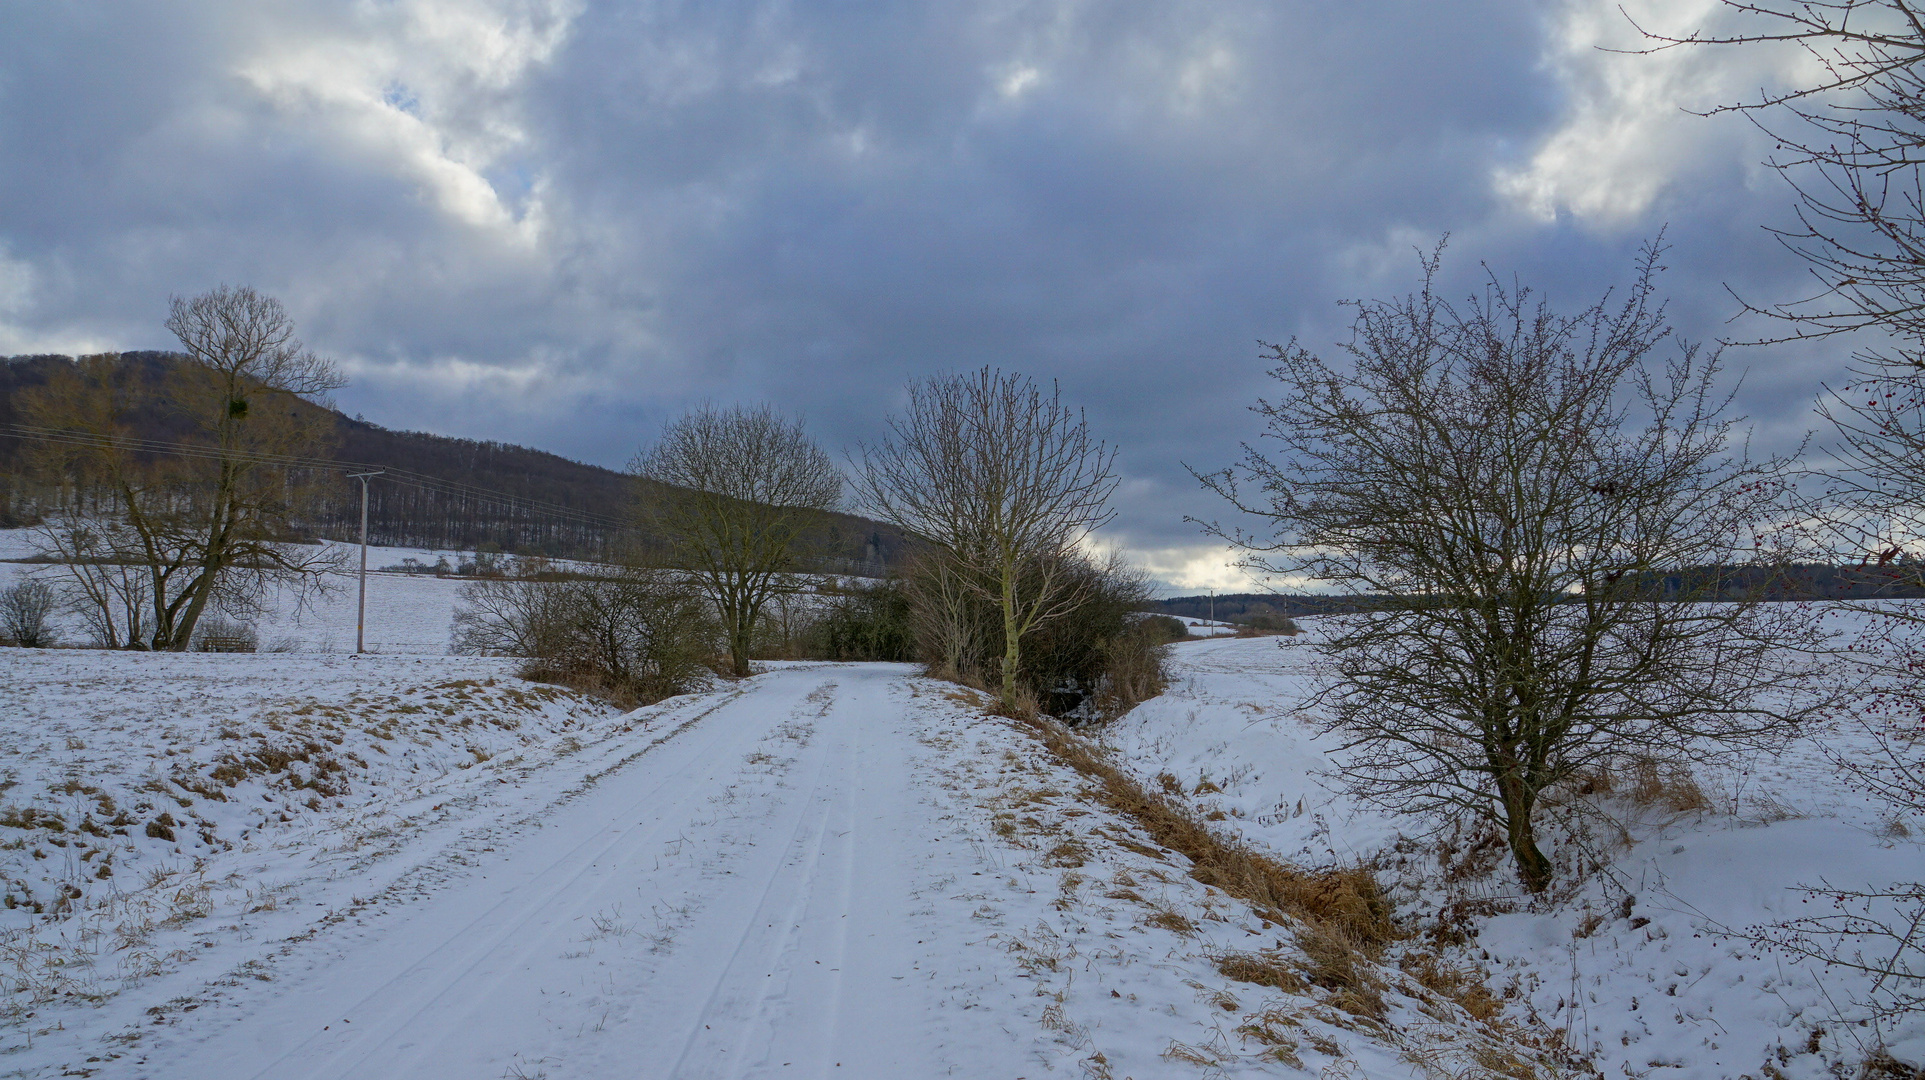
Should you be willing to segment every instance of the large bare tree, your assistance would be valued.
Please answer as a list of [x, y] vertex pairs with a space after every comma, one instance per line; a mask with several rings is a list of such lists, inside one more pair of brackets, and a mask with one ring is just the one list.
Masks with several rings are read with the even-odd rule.
[[702, 406], [669, 423], [658, 442], [635, 458], [630, 470], [642, 479], [666, 486], [664, 492], [645, 492], [642, 502], [649, 526], [669, 538], [673, 563], [698, 581], [713, 600], [725, 631], [733, 674], [748, 676], [757, 622], [774, 596], [797, 588], [798, 542], [809, 525], [840, 502], [843, 480], [832, 459], [805, 434], [801, 425], [766, 407], [722, 409]]
[[[332, 415], [312, 403], [343, 383], [332, 366], [303, 348], [281, 303], [250, 288], [222, 287], [200, 296], [173, 299], [167, 325], [181, 343], [186, 359], [157, 372], [111, 354], [85, 357], [21, 399], [22, 416], [43, 435], [37, 463], [57, 480], [61, 497], [47, 534], [52, 553], [74, 560], [81, 593], [99, 598], [111, 628], [111, 607], [136, 594], [147, 605], [146, 620], [127, 623], [128, 644], [163, 650], [186, 650], [201, 616], [212, 607], [245, 614], [271, 584], [315, 587], [332, 564], [325, 551], [294, 544], [297, 518], [325, 474], [289, 462], [321, 453], [333, 433]], [[123, 573], [108, 584], [102, 566], [138, 567], [145, 580], [130, 593]]]
[[1654, 249], [1629, 293], [1568, 316], [1497, 280], [1459, 306], [1436, 296], [1437, 255], [1424, 261], [1424, 289], [1400, 300], [1358, 303], [1347, 365], [1332, 364], [1295, 345], [1269, 347], [1283, 396], [1258, 404], [1268, 448], [1247, 447], [1241, 466], [1202, 477], [1206, 485], [1267, 525], [1260, 534], [1214, 529], [1243, 547], [1252, 568], [1374, 597], [1375, 610], [1328, 621], [1319, 640], [1330, 726], [1346, 738], [1344, 769], [1362, 794], [1402, 810], [1465, 812], [1494, 824], [1507, 839], [1520, 880], [1534, 892], [1550, 884], [1554, 867], [1537, 842], [1537, 817], [1548, 789], [1628, 755], [1703, 755], [1774, 741], [1818, 703], [1793, 694], [1810, 672], [1787, 647], [1809, 643], [1809, 613], [1761, 601], [1757, 538], [1769, 535], [1783, 495], [1782, 462], [1749, 462], [1733, 446], [1735, 420], [1721, 417], [1717, 359], [1682, 346], [1654, 370], [1647, 366], [1670, 335], [1653, 297]]
[[1045, 391], [1027, 377], [986, 367], [968, 374], [938, 377], [910, 385], [906, 411], [890, 421], [892, 438], [861, 450], [856, 484], [864, 506], [876, 515], [936, 547], [951, 562], [941, 569], [941, 591], [976, 589], [988, 595], [1001, 611], [1003, 648], [998, 679], [1004, 705], [1015, 706], [1022, 669], [1024, 636], [1074, 609], [1078, 593], [1081, 542], [1113, 516], [1106, 503], [1116, 484], [1114, 450], [1091, 436], [1083, 413], [1062, 403], [1057, 387]]

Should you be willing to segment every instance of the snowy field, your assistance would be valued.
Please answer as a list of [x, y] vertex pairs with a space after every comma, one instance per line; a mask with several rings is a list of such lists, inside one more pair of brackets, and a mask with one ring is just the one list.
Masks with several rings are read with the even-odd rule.
[[[1566, 1029], [1572, 1047], [1594, 1057], [1606, 1076], [1703, 1078], [1831, 1076], [1872, 1049], [1869, 1030], [1831, 1023], [1833, 1009], [1865, 994], [1870, 978], [1753, 946], [1747, 930], [1814, 912], [1797, 885], [1880, 886], [1925, 874], [1919, 822], [1895, 823], [1888, 808], [1847, 784], [1822, 750], [1861, 754], [1864, 736], [1847, 722], [1812, 731], [1780, 754], [1735, 765], [1700, 766], [1693, 777], [1708, 806], [1692, 807], [1689, 789], [1594, 800], [1601, 818], [1584, 839], [1611, 852], [1610, 868], [1535, 904], [1517, 885], [1502, 846], [1460, 835], [1423, 835], [1423, 823], [1355, 804], [1328, 773], [1332, 744], [1291, 707], [1305, 696], [1317, 620], [1308, 619], [1303, 637], [1194, 643], [1179, 647], [1181, 682], [1106, 730], [1103, 740], [1145, 777], [1170, 773], [1201, 810], [1268, 850], [1306, 866], [1349, 861], [1377, 866], [1410, 930], [1452, 930], [1470, 938], [1453, 956], [1484, 969], [1491, 988], [1550, 1027]], [[1900, 1058], [1925, 1061], [1925, 1022], [1916, 1021], [1892, 1043]]]
[[1204, 638], [1232, 636], [1238, 633], [1241, 628], [1229, 623], [1185, 616], [1172, 616], [1184, 625], [1191, 637]]
[[[1261, 985], [1224, 976], [1224, 957], [1258, 952], [1305, 964], [1296, 931], [1189, 877], [1187, 861], [1089, 797], [1089, 784], [967, 691], [918, 677], [906, 666], [797, 663], [628, 714], [508, 677], [508, 661], [438, 656], [186, 655], [0, 650], [0, 685], [17, 705], [0, 720], [0, 862], [10, 906], [0, 910], [0, 1077], [236, 1078], [971, 1077], [1555, 1077], [1557, 1070], [1518, 1071], [1523, 1032], [1556, 1030], [1607, 1076], [1816, 1080], [1862, 1058], [1864, 1034], [1828, 1018], [1861, 988], [1848, 977], [1751, 947], [1744, 928], [1798, 912], [1798, 882], [1877, 883], [1919, 872], [1920, 845], [1834, 774], [1819, 745], [1850, 746], [1842, 727], [1743, 768], [1698, 771], [1707, 806], [1676, 810], [1661, 799], [1602, 799], [1622, 831], [1610, 870], [1534, 904], [1518, 892], [1497, 852], [1355, 805], [1324, 776], [1332, 750], [1297, 714], [1313, 626], [1300, 638], [1219, 639], [1175, 646], [1176, 684], [1103, 733], [1119, 760], [1153, 787], [1176, 788], [1216, 825], [1307, 867], [1370, 863], [1391, 890], [1405, 932], [1367, 976], [1383, 999], [1373, 1012], [1314, 976]], [[1481, 974], [1495, 997], [1482, 1020], [1427, 989], [1414, 958], [1431, 954]], [[1916, 1059], [1925, 1045], [1915, 1030], [1894, 1047]]]
[[[366, 636], [369, 652], [438, 655], [448, 652], [452, 619], [463, 578], [380, 571], [410, 558], [430, 568], [442, 557], [454, 564], [473, 553], [370, 546]], [[279, 592], [268, 601], [268, 615], [254, 623], [261, 646], [321, 653], [353, 653], [355, 645], [357, 590], [358, 545], [333, 545], [346, 551], [348, 572], [327, 575], [327, 588], [303, 608], [291, 593]], [[0, 561], [0, 588], [29, 576], [57, 584], [65, 573], [58, 565]], [[0, 560], [20, 560], [33, 554], [31, 530], [0, 530]], [[64, 643], [83, 644], [86, 638], [78, 618], [64, 614], [54, 619]]]
[[[132, 820], [117, 827], [94, 791], [52, 789], [67, 828], [24, 823], [10, 865], [77, 869], [82, 895], [37, 917], [17, 911], [4, 956], [13, 964], [0, 1075], [189, 1078], [677, 1077], [1416, 1076], [1410, 1041], [1323, 1002], [1223, 977], [1216, 962], [1227, 951], [1285, 947], [1291, 933], [1187, 875], [1185, 861], [1083, 797], [1085, 782], [967, 692], [890, 665], [780, 664], [753, 679], [614, 718], [560, 695], [540, 700], [461, 659], [152, 656], [12, 651], [6, 659], [21, 692], [38, 699], [79, 674], [63, 665], [93, 659], [100, 675], [62, 693], [15, 735], [34, 770], [7, 793], [16, 817], [48, 802], [48, 777], [84, 776]], [[251, 730], [310, 704], [341, 742], [345, 791], [310, 796], [309, 771], [203, 791], [229, 726]], [[1424, 1047], [1469, 1055], [1472, 1025], [1433, 1022]], [[459, 736], [505, 714], [523, 722], [470, 749]], [[87, 869], [110, 855], [126, 894], [86, 883]], [[142, 821], [171, 806], [175, 838], [146, 837]], [[423, 728], [454, 692], [475, 698]], [[1393, 1018], [1417, 1018], [1415, 1000], [1392, 996]], [[107, 834], [74, 834], [87, 813]], [[481, 684], [450, 689], [439, 681], [459, 674]]]
[[[475, 559], [474, 552], [370, 546], [365, 639], [369, 653], [441, 656], [449, 651], [453, 615], [460, 605], [459, 589], [472, 578], [396, 569], [412, 565], [431, 569], [441, 562], [452, 568]], [[304, 604], [293, 591], [278, 590], [268, 599], [264, 616], [250, 620], [262, 649], [323, 653], [353, 653], [356, 641], [359, 546], [330, 544], [344, 554], [342, 571], [325, 576], [325, 589], [310, 595]], [[59, 566], [19, 561], [34, 555], [32, 529], [0, 530], [0, 588], [29, 577], [58, 585], [65, 573]], [[78, 617], [63, 612], [54, 619], [62, 644], [86, 644], [86, 634]], [[548, 564], [556, 569], [594, 571], [594, 564], [556, 559]], [[871, 579], [845, 577], [830, 579], [846, 589], [874, 583]], [[821, 602], [811, 595], [782, 601], [800, 610]], [[1231, 633], [1234, 628], [1192, 628], [1192, 634]]]

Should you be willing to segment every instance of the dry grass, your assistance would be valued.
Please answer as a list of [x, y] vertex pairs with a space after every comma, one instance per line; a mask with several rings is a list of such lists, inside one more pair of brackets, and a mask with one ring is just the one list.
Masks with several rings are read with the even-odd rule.
[[1695, 779], [1687, 765], [1639, 756], [1583, 770], [1565, 785], [1570, 794], [1579, 796], [1614, 795], [1623, 798], [1640, 807], [1657, 807], [1677, 814], [1711, 809], [1712, 803]]
[[1363, 868], [1336, 868], [1308, 871], [1289, 866], [1218, 833], [1168, 795], [1151, 792], [1111, 764], [1085, 742], [1047, 719], [1032, 718], [1018, 722], [1056, 757], [1093, 782], [1095, 797], [1105, 806], [1135, 819], [1155, 842], [1188, 858], [1192, 878], [1252, 904], [1261, 915], [1281, 924], [1289, 915], [1313, 925], [1322, 933], [1369, 950], [1398, 938], [1389, 906], [1373, 876]]
[[1480, 973], [1461, 969], [1447, 963], [1433, 952], [1412, 951], [1402, 958], [1400, 966], [1417, 984], [1437, 995], [1454, 1002], [1479, 1022], [1491, 1021], [1501, 1012], [1501, 1004], [1485, 984]]
[[1172, 908], [1160, 907], [1144, 920], [1146, 925], [1170, 931], [1185, 936], [1193, 935], [1197, 930], [1197, 924], [1188, 917]]
[[1302, 1023], [1293, 1013], [1280, 1006], [1272, 1005], [1249, 1016], [1236, 1030], [1244, 1039], [1257, 1042], [1266, 1048], [1261, 1056], [1295, 1068], [1303, 1069], [1303, 1064], [1297, 1053], [1297, 1035], [1301, 1034]]
[[1389, 1011], [1383, 997], [1385, 984], [1353, 943], [1328, 930], [1310, 924], [1297, 933], [1296, 942], [1305, 959], [1303, 974], [1309, 983], [1328, 992], [1326, 1003], [1351, 1015], [1375, 1021], [1382, 1021]]
[[1710, 809], [1711, 803], [1686, 766], [1679, 764], [1667, 764], [1641, 758], [1633, 761], [1630, 768], [1630, 782], [1626, 795], [1639, 806], [1657, 806], [1678, 813]]
[[1308, 985], [1299, 972], [1299, 965], [1278, 951], [1271, 950], [1257, 953], [1221, 953], [1212, 957], [1219, 973], [1227, 978], [1251, 984], [1271, 987], [1290, 993], [1302, 993]]

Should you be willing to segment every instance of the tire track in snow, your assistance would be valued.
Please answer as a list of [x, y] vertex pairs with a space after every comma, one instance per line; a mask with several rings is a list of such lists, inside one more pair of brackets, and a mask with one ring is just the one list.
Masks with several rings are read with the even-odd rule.
[[[937, 780], [917, 739], [927, 718], [900, 666], [783, 668], [742, 685], [743, 694], [712, 706], [689, 734], [639, 754], [611, 747], [603, 782], [573, 785], [574, 776], [529, 776], [550, 816], [517, 832], [505, 824], [487, 839], [498, 848], [420, 899], [359, 905], [285, 952], [271, 983], [246, 983], [147, 1033], [139, 1046], [152, 1060], [104, 1065], [99, 1080], [495, 1080], [506, 1076], [563, 1080], [744, 1080], [753, 1077], [1021, 1076], [1035, 1056], [984, 1001], [983, 991], [1009, 966], [1000, 949], [980, 952], [981, 931], [952, 895], [959, 873], [991, 868], [959, 845], [946, 800], [923, 786]], [[589, 923], [639, 899], [641, 911], [670, 912], [652, 936], [629, 929], [582, 938]]]
[[[833, 754], [826, 746], [816, 754], [818, 761], [787, 846], [795, 854], [781, 861], [769, 875], [733, 954], [720, 968], [669, 1075], [678, 1077], [740, 1080], [750, 1068], [763, 1063], [774, 1044], [777, 1018], [768, 1014], [772, 996], [787, 1000], [786, 986], [776, 987], [779, 966], [782, 984], [789, 981], [805, 917], [815, 893], [828, 837], [836, 836], [836, 860], [847, 864], [850, 811], [847, 780], [848, 756], [840, 746]], [[825, 718], [833, 708], [834, 697], [828, 698], [821, 713]], [[825, 784], [825, 777], [833, 771], [837, 782]], [[763, 1051], [760, 1059], [751, 1052], [758, 1046]], [[824, 686], [833, 693], [836, 683]]]
[[[525, 833], [519, 842], [534, 847], [535, 859], [497, 856], [504, 861], [481, 869], [466, 893], [445, 893], [400, 912], [378, 912], [392, 917], [344, 940], [323, 930], [312, 941], [335, 951], [286, 981], [298, 988], [311, 974], [328, 979], [317, 1000], [294, 1010], [312, 1022], [289, 1017], [287, 985], [261, 991], [277, 999], [248, 1016], [203, 1014], [195, 1020], [232, 1028], [270, 1023], [284, 1030], [296, 1024], [310, 1033], [266, 1055], [234, 1055], [217, 1071], [173, 1060], [192, 1043], [209, 1044], [235, 1032], [211, 1031], [197, 1039], [184, 1031], [133, 1076], [342, 1078], [444, 1075], [427, 1057], [461, 1035], [450, 1019], [483, 1009], [529, 960], [575, 926], [580, 903], [562, 904], [598, 868], [624, 863], [687, 827], [689, 815], [714, 793], [704, 766], [739, 760], [738, 752], [767, 732], [766, 713], [772, 696], [803, 696], [780, 675], [754, 695], [735, 694], [670, 733], [703, 732], [708, 736], [693, 743], [661, 738], [566, 790], [548, 809], [561, 820]], [[617, 780], [658, 748], [673, 748], [672, 761], [654, 755], [648, 787], [624, 792]], [[590, 811], [587, 834], [557, 852], [540, 842], [554, 831], [580, 830], [584, 810]], [[489, 874], [505, 873], [514, 880], [475, 899]], [[352, 948], [356, 938], [385, 946], [371, 959]], [[342, 964], [370, 970], [344, 980], [336, 969]], [[616, 808], [594, 815], [590, 807], [614, 797]], [[435, 923], [424, 932], [399, 932], [421, 921]], [[471, 979], [484, 963], [491, 971], [485, 982]], [[340, 993], [343, 984], [356, 988], [350, 997]], [[608, 820], [638, 823], [610, 828]]]

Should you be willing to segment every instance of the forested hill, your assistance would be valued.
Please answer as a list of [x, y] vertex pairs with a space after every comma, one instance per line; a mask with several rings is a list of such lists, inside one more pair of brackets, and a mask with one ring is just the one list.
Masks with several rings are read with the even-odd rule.
[[[614, 523], [631, 521], [638, 499], [661, 498], [623, 473], [522, 446], [389, 429], [334, 412], [335, 444], [318, 455], [328, 460], [390, 472], [369, 487], [370, 539], [384, 545], [538, 554], [551, 557], [601, 559], [638, 537], [619, 535]], [[902, 558], [904, 537], [886, 524], [848, 514], [825, 514], [809, 539], [812, 564], [821, 569], [849, 573], [881, 574]], [[5, 485], [0, 524], [28, 525], [37, 511], [36, 491], [25, 472], [27, 440], [0, 437], [0, 473]], [[16, 392], [44, 383], [56, 366], [73, 362], [64, 355], [11, 356], [0, 362], [0, 432], [13, 432], [20, 419], [13, 404]], [[349, 539], [359, 534], [359, 485], [346, 481], [333, 485], [328, 501], [313, 513], [308, 527], [320, 538]], [[150, 380], [163, 374], [179, 358], [159, 351], [122, 353]], [[182, 437], [157, 416], [140, 436], [162, 442], [176, 442]], [[638, 538], [645, 554], [652, 538]]]

